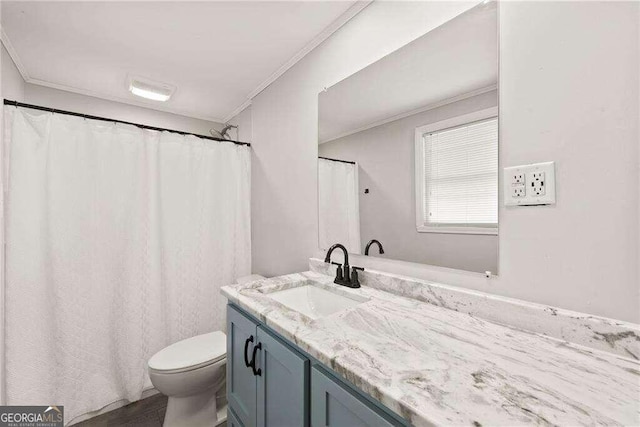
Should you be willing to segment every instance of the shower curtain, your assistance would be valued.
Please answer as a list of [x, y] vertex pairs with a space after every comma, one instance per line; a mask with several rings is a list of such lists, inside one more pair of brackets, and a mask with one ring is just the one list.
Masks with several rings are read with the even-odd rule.
[[321, 249], [326, 249], [335, 243], [342, 243], [350, 253], [361, 254], [360, 231], [359, 204], [358, 175], [358, 165], [354, 164], [323, 159], [318, 159], [319, 223], [319, 241]]
[[143, 390], [151, 386], [145, 367], [149, 357], [162, 348], [181, 339], [216, 330], [224, 330], [225, 302], [219, 287], [233, 283], [237, 277], [250, 273], [250, 147], [124, 125], [6, 106], [5, 113], [4, 175], [6, 226], [6, 398], [9, 405], [52, 404], [65, 405], [65, 421], [118, 400], [138, 400]]

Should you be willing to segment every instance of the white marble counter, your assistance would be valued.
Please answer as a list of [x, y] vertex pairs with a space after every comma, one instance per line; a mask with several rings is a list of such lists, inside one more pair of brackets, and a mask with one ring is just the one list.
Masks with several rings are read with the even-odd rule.
[[[570, 342], [640, 360], [640, 325], [614, 319], [591, 315], [564, 309], [462, 288], [410, 277], [367, 269], [359, 274], [362, 285], [467, 314], [486, 320], [531, 332], [538, 333]], [[324, 263], [321, 259], [310, 258], [309, 265], [311, 271], [335, 277], [335, 265]]]
[[[368, 394], [416, 426], [447, 425], [519, 425], [530, 424], [581, 425], [640, 425], [640, 362], [632, 358], [585, 347], [554, 338], [481, 319], [471, 314], [397, 295], [367, 286], [354, 290], [332, 284], [332, 277], [310, 271], [240, 285], [223, 287], [222, 292], [229, 299], [296, 344]], [[371, 299], [355, 307], [317, 320], [312, 320], [272, 300], [267, 293], [304, 284], [304, 280], [313, 280], [317, 285], [343, 293], [354, 293]]]

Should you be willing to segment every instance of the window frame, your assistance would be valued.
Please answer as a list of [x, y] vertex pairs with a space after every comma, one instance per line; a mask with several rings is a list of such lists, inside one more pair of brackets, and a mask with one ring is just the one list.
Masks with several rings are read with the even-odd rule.
[[[424, 164], [423, 135], [469, 124], [475, 122], [494, 118], [498, 118], [498, 107], [493, 107], [418, 127], [415, 130], [415, 143], [414, 147], [415, 169], [414, 179], [415, 195], [416, 228], [418, 232], [423, 233], [475, 234], [478, 235], [498, 235], [499, 213], [498, 214], [498, 222], [495, 226], [491, 225], [474, 224], [464, 225], [463, 226], [451, 224], [435, 225], [425, 225], [424, 220]], [[498, 154], [499, 152], [499, 120], [498, 122]], [[499, 180], [499, 162], [498, 164], [498, 182]], [[499, 198], [499, 181], [497, 187]]]

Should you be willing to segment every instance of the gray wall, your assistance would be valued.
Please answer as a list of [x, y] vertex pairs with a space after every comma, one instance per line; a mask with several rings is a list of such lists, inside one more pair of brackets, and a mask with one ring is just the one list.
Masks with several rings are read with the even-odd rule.
[[[252, 140], [252, 126], [251, 109], [250, 105], [241, 112], [230, 120], [229, 119], [229, 123], [238, 126], [237, 133], [237, 140], [250, 143]], [[234, 135], [233, 130], [230, 134]]]
[[[369, 240], [375, 238], [384, 243], [385, 255], [377, 255], [377, 247], [372, 251], [379, 257], [481, 272], [488, 270], [497, 273], [498, 237], [494, 235], [478, 235], [427, 233], [417, 233], [415, 213], [414, 154], [415, 128], [484, 109], [497, 106], [497, 90], [439, 107], [319, 145], [319, 156], [355, 161], [359, 163], [359, 185], [361, 245], [363, 249]], [[369, 194], [364, 194], [364, 188], [369, 188]]]
[[[526, 2], [500, 2], [500, 103], [501, 167], [555, 160], [558, 202], [555, 206], [500, 208], [499, 276], [487, 280], [481, 275], [425, 265], [354, 256], [350, 263], [561, 307], [640, 323], [640, 241], [639, 110], [639, 2]], [[307, 257], [319, 255], [317, 234], [317, 95], [321, 91], [468, 8], [469, 4], [450, 2], [374, 2], [254, 99], [252, 105], [254, 159], [252, 183], [253, 270], [269, 276], [307, 270]]]
[[19, 101], [23, 101], [25, 94], [25, 83], [16, 66], [9, 55], [5, 47], [0, 42], [1, 50], [1, 64], [2, 72], [0, 84], [2, 85], [2, 98]]

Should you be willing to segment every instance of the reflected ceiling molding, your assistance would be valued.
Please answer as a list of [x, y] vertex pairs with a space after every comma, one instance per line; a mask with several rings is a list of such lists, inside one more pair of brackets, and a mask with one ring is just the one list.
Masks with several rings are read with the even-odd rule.
[[247, 96], [247, 100], [242, 104], [234, 109], [231, 113], [224, 118], [225, 123], [229, 121], [241, 112], [251, 104], [251, 100], [274, 82], [287, 71], [343, 26], [373, 2], [373, 0], [364, 0], [362, 1], [357, 1], [345, 12], [341, 15], [328, 26], [310, 42], [258, 86]]
[[354, 134], [398, 120], [407, 117], [423, 112], [437, 108], [482, 94], [493, 91], [497, 89], [497, 83], [489, 86], [478, 89], [459, 95], [452, 97], [412, 110], [387, 118], [373, 122], [369, 124], [324, 140], [319, 141], [319, 144], [330, 142]]

